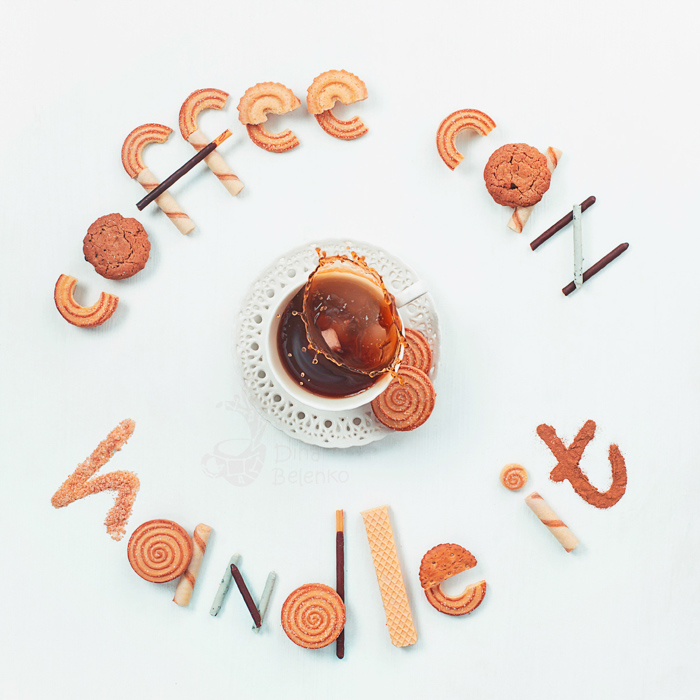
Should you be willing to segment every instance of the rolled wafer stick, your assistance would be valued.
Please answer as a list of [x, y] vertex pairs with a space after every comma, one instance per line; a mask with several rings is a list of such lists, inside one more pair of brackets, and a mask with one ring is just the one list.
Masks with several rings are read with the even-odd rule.
[[[242, 182], [232, 171], [218, 151], [214, 150], [204, 158], [205, 163], [233, 196], [237, 195], [244, 187]], [[208, 145], [209, 141], [199, 129], [189, 136], [187, 140], [193, 145], [196, 150], [201, 150]]]
[[[261, 627], [264, 620], [269, 604], [272, 592], [277, 576], [275, 572], [270, 572], [265, 584], [258, 608], [258, 611], [260, 615]], [[257, 633], [259, 633], [261, 628], [254, 625], [252, 629]]]
[[211, 527], [200, 522], [196, 527], [193, 534], [193, 539], [194, 547], [191, 561], [187, 569], [180, 579], [177, 586], [173, 600], [177, 605], [185, 607], [189, 605], [203, 557], [205, 553], [207, 544], [211, 531]]
[[231, 564], [231, 570], [232, 576], [236, 583], [247, 607], [255, 624], [255, 626], [259, 628], [262, 624], [262, 620], [259, 612], [255, 604], [248, 588], [237, 565]]
[[159, 185], [137, 203], [137, 209], [142, 210], [149, 204], [156, 199], [189, 171], [209, 154], [213, 152], [221, 143], [231, 136], [230, 130], [226, 130], [189, 160], [168, 177]]
[[567, 552], [573, 551], [578, 545], [579, 541], [571, 531], [537, 492], [533, 492], [524, 499], [528, 506], [539, 519], [548, 529]]
[[[523, 228], [529, 217], [535, 205], [527, 207], [517, 207], [514, 211], [508, 223], [508, 228], [518, 233], [522, 233]], [[562, 155], [562, 151], [552, 147], [548, 147], [545, 155], [550, 173], [554, 172]]]
[[[154, 175], [145, 165], [143, 161], [143, 150], [149, 143], [164, 143], [172, 132], [169, 127], [158, 124], [145, 124], [134, 129], [126, 138], [122, 147], [122, 162], [127, 174], [138, 182], [149, 193], [161, 184]], [[168, 192], [164, 192], [155, 200], [160, 209], [165, 213], [182, 234], [188, 234], [195, 228], [195, 224], [184, 212]]]
[[[582, 283], [584, 283], [596, 274], [629, 248], [629, 243], [626, 242], [621, 244], [584, 272], [582, 278]], [[573, 280], [561, 290], [566, 297], [573, 292], [576, 288], [575, 282]]]
[[239, 554], [234, 554], [230, 559], [222, 578], [210, 611], [210, 615], [215, 616], [219, 613], [232, 581], [231, 564], [238, 566], [241, 558]]
[[[549, 228], [541, 235], [531, 242], [530, 246], [533, 251], [566, 226], [573, 221], [573, 212], [569, 212], [563, 217]], [[593, 195], [581, 202], [581, 212], [585, 211], [596, 202], [596, 198]]]
[[[345, 566], [344, 537], [344, 515], [343, 510], [336, 510], [336, 591], [343, 602], [345, 602], [345, 574], [344, 570]], [[345, 639], [344, 628], [336, 640], [336, 654], [339, 659], [344, 658], [344, 651], [345, 647], [344, 643]]]

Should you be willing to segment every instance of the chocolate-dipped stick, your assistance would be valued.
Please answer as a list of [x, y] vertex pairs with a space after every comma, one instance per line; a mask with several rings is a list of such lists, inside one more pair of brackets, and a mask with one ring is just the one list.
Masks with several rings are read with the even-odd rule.
[[235, 564], [231, 564], [231, 573], [239, 589], [254, 622], [257, 627], [261, 627], [262, 623], [260, 614], [244, 581], [239, 569]]
[[[345, 601], [344, 551], [344, 517], [343, 510], [336, 510], [336, 591], [343, 602]], [[344, 656], [344, 628], [336, 640], [336, 652], [337, 658], [342, 659]]]
[[[625, 242], [621, 244], [584, 272], [582, 279], [584, 283], [589, 279], [596, 274], [626, 250], [627, 250], [630, 244]], [[573, 281], [562, 289], [563, 294], [568, 296], [571, 293], [577, 288]]]
[[231, 135], [231, 131], [227, 130], [203, 148], [188, 161], [142, 199], [136, 204], [137, 208], [141, 211], [176, 182], [196, 165], [207, 157], [211, 153], [225, 140]]
[[[567, 225], [573, 221], [573, 211], [567, 214], [554, 224], [542, 234], [531, 242], [530, 246], [533, 251]], [[595, 203], [596, 199], [593, 195], [584, 200], [581, 204], [581, 212], [583, 212]]]

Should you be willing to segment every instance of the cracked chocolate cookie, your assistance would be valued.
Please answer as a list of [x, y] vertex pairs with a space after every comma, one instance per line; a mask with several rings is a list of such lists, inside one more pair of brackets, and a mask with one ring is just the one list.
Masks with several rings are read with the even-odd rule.
[[490, 157], [484, 170], [484, 178], [487, 189], [495, 201], [503, 206], [518, 207], [528, 207], [538, 203], [550, 186], [551, 174], [548, 167], [546, 157], [536, 149], [524, 143], [506, 144], [494, 152]]
[[147, 234], [143, 227], [136, 219], [122, 217], [118, 212], [98, 218], [89, 228], [83, 242], [83, 252], [86, 260], [93, 265], [97, 273], [108, 279], [119, 280], [130, 277], [143, 269], [149, 257], [150, 245]]

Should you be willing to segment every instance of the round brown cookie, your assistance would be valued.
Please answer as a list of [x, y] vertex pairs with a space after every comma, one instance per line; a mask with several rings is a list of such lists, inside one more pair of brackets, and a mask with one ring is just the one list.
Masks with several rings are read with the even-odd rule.
[[91, 224], [83, 242], [83, 252], [86, 260], [93, 265], [97, 273], [108, 279], [119, 280], [130, 277], [142, 270], [148, 260], [151, 246], [146, 232], [143, 227], [136, 219], [122, 217], [118, 212], [101, 217]]
[[484, 170], [484, 178], [487, 189], [495, 201], [503, 206], [518, 207], [527, 207], [538, 203], [550, 185], [551, 175], [545, 155], [529, 145], [522, 143], [506, 145], [496, 150], [490, 157]]

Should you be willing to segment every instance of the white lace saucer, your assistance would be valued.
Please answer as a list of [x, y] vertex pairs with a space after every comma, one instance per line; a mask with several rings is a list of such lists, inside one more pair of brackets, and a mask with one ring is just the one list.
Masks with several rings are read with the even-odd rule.
[[[367, 444], [385, 437], [392, 432], [376, 420], [369, 405], [346, 411], [325, 411], [312, 408], [291, 397], [276, 383], [264, 353], [263, 334], [279, 304], [277, 300], [291, 288], [305, 281], [318, 264], [317, 247], [331, 255], [353, 252], [366, 257], [367, 263], [381, 274], [389, 291], [396, 294], [419, 280], [418, 276], [397, 258], [372, 245], [349, 241], [327, 240], [302, 246], [281, 257], [254, 282], [244, 300], [239, 313], [234, 346], [235, 357], [240, 364], [245, 392], [251, 404], [274, 426], [288, 435], [315, 446], [342, 448]], [[404, 326], [420, 331], [429, 340], [434, 360], [431, 378], [435, 377], [439, 356], [439, 329], [438, 320], [431, 295], [427, 293], [400, 309]]]

